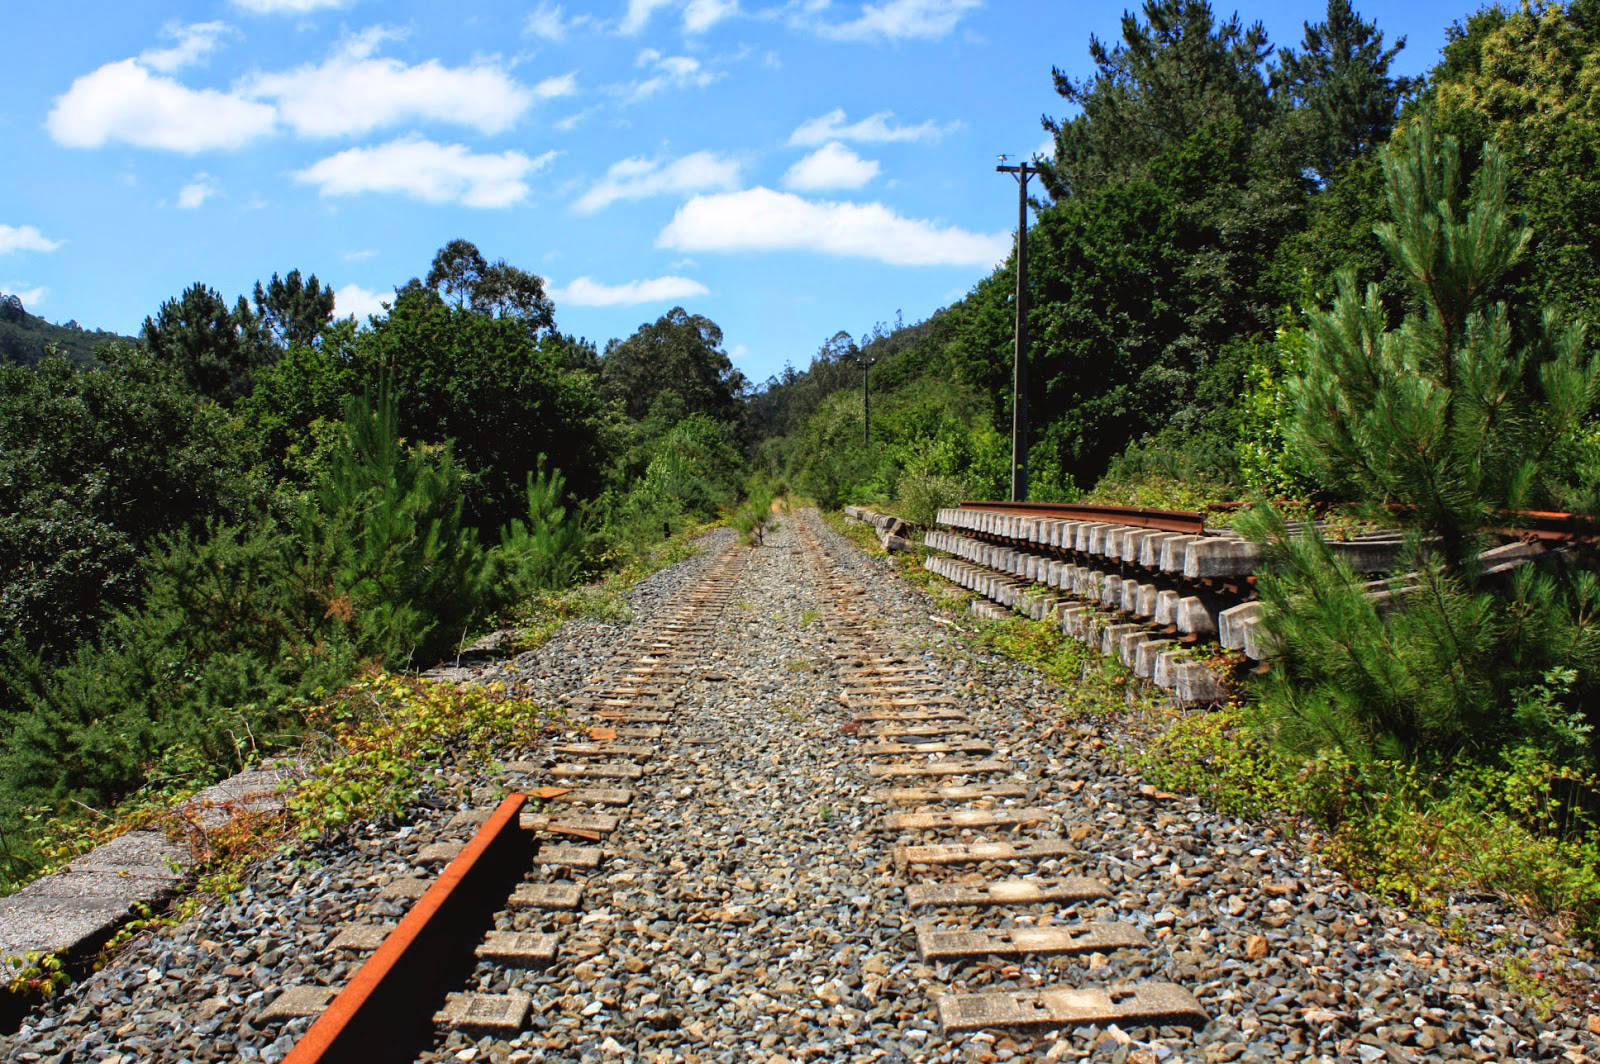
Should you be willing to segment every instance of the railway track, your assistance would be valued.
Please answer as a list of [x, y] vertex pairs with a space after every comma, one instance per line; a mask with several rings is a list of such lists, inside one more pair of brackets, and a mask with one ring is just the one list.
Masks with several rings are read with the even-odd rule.
[[[568, 703], [582, 740], [554, 743], [548, 763], [511, 763], [515, 792], [495, 808], [457, 817], [461, 828], [482, 824], [465, 846], [435, 845], [423, 856], [449, 864], [433, 883], [415, 882], [416, 905], [331, 1001], [285, 1060], [295, 1064], [447, 1053], [462, 1035], [510, 1041], [523, 1033], [539, 1004], [527, 989], [492, 992], [496, 967], [553, 968], [575, 953], [551, 914], [577, 915], [579, 925], [603, 906], [589, 889], [623, 839], [648, 848], [630, 813], [672, 744], [693, 743], [695, 707], [680, 696], [695, 680], [718, 679], [707, 653], [749, 555], [736, 547], [715, 564], [671, 612], [619, 648], [608, 668]], [[976, 964], [1096, 956], [1151, 947], [1147, 934], [1133, 922], [1076, 918], [1073, 911], [1111, 897], [1109, 883], [1069, 872], [1077, 846], [1060, 835], [1049, 780], [997, 754], [935, 672], [877, 627], [858, 602], [866, 590], [838, 574], [809, 520], [798, 520], [795, 539], [815, 583], [840, 685], [842, 761], [868, 784], [874, 814], [861, 829], [881, 845], [892, 837], [890, 881], [900, 895], [883, 901], [904, 911], [916, 962], [951, 972]], [[938, 990], [938, 972], [922, 990], [945, 1040], [980, 1031], [1059, 1029], [1103, 1025], [1166, 1030], [1205, 1025], [1206, 1012], [1188, 989], [1154, 979], [1109, 985], [1040, 985], [1036, 989], [963, 993]], [[440, 972], [455, 980], [439, 1001]], [[430, 1017], [432, 1045], [420, 1028], [422, 1016]], [[650, 800], [677, 794], [675, 780]]]
[[[849, 650], [844, 662], [849, 729], [866, 774], [885, 785], [875, 797], [885, 809], [877, 829], [896, 835], [895, 866], [904, 878], [903, 904], [933, 917], [916, 927], [917, 950], [923, 961], [979, 963], [991, 958], [1101, 954], [1149, 947], [1150, 941], [1139, 925], [1124, 921], [1068, 919], [1063, 923], [1037, 924], [1040, 905], [1068, 915], [1075, 904], [1109, 898], [1109, 884], [1079, 875], [1039, 874], [1034, 870], [1041, 860], [1071, 861], [1078, 847], [1057, 833], [1049, 783], [1021, 772], [973, 729], [971, 718], [929, 669], [878, 633], [857, 603], [863, 589], [835, 576], [812, 529], [802, 523], [801, 536], [830, 606], [825, 615], [830, 628]], [[1076, 1027], [1085, 1025], [1204, 1026], [1208, 1015], [1189, 990], [1164, 980], [1105, 986], [1047, 985], [1025, 991], [937, 994], [936, 1009], [945, 1034], [1000, 1028]], [[1010, 873], [952, 880], [948, 868], [989, 868], [1007, 865]], [[981, 911], [992, 926], [975, 928], [958, 919]]]
[[[1417, 928], [1274, 837], [1143, 784], [1102, 752], [1117, 735], [1102, 722], [1068, 722], [1028, 675], [982, 661], [926, 621], [917, 594], [880, 582], [887, 572], [807, 514], [786, 517], [763, 547], [728, 547], [645, 621], [597, 636], [615, 641], [608, 656], [584, 657], [589, 678], [560, 683], [571, 727], [477, 786], [473, 806], [386, 834], [361, 834], [362, 861], [322, 852], [338, 890], [298, 905], [311, 873], [289, 869], [191, 936], [198, 944], [173, 962], [174, 945], [158, 937], [69, 994], [66, 1004], [116, 1002], [116, 1028], [64, 1059], [987, 1063], [998, 1060], [1580, 1059], [1582, 1033], [1551, 1033], [1494, 990], [1490, 964]], [[56, 1059], [72, 1024], [34, 1025], [0, 1051], [0, 1061]], [[270, 995], [228, 987], [280, 977]], [[129, 1018], [170, 1015], [170, 1035]], [[546, 658], [535, 672], [577, 677]], [[311, 962], [296, 968], [278, 961], [287, 953]]]
[[[465, 845], [439, 844], [420, 857], [449, 864], [432, 883], [419, 879], [409, 885], [418, 899], [406, 918], [383, 939], [369, 938], [376, 951], [326, 1007], [285, 1059], [285, 1064], [406, 1058], [429, 1040], [421, 1019], [428, 1016], [432, 1028], [513, 1037], [523, 1030], [534, 1000], [524, 990], [491, 993], [466, 987], [493, 984], [496, 966], [536, 968], [552, 965], [563, 952], [561, 925], [544, 917], [582, 910], [585, 879], [605, 861], [607, 840], [622, 828], [636, 796], [632, 786], [649, 772], [680, 706], [677, 692], [703, 668], [695, 645], [709, 636], [714, 618], [726, 605], [747, 555], [738, 548], [727, 550], [666, 613], [617, 649], [608, 667], [566, 703], [568, 713], [589, 719], [581, 739], [553, 744], [549, 764], [516, 761], [506, 765], [515, 791], [495, 809], [470, 811], [455, 818], [460, 829], [478, 828]], [[474, 939], [470, 972], [438, 1002], [439, 973], [465, 966], [463, 946]], [[511, 867], [511, 876], [485, 867], [492, 864]]]

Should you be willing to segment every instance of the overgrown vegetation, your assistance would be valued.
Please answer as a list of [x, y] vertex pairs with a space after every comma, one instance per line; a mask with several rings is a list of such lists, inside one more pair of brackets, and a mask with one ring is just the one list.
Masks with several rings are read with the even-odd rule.
[[[358, 673], [430, 667], [496, 622], [516, 623], [534, 643], [571, 615], [621, 610], [623, 589], [653, 567], [684, 555], [686, 535], [736, 506], [746, 479], [737, 405], [742, 387], [712, 322], [676, 309], [599, 355], [589, 342], [560, 334], [539, 277], [455, 241], [440, 250], [425, 278], [400, 286], [385, 313], [364, 323], [332, 320], [332, 293], [313, 276], [276, 275], [233, 304], [197, 283], [148, 318], [141, 339], [106, 345], [82, 368], [58, 357], [0, 370], [0, 891], [13, 888], [57, 854], [49, 832], [88, 842], [144, 808], [301, 742]], [[365, 793], [393, 774], [375, 753], [325, 797]], [[352, 727], [402, 720], [384, 708], [381, 719], [350, 717]], [[469, 725], [481, 706], [453, 706]], [[378, 808], [351, 799], [352, 816]]]

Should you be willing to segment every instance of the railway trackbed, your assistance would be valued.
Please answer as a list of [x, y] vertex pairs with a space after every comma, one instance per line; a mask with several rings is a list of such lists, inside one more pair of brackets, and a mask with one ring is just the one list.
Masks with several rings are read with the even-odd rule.
[[[472, 807], [431, 810], [401, 836], [367, 833], [351, 855], [320, 853], [321, 868], [265, 868], [240, 899], [134, 948], [4, 1045], [3, 1059], [388, 1059], [441, 1061], [963, 1061], [1085, 1059], [1143, 1062], [1256, 1060], [1573, 1059], [1594, 1049], [1581, 1017], [1543, 1018], [1496, 982], [1490, 961], [1359, 892], [1267, 830], [1230, 820], [1129, 777], [1107, 753], [1115, 725], [1063, 721], [1040, 681], [951, 642], [917, 597], [807, 512], [784, 518], [758, 549], [725, 543], [676, 594], [636, 624], [555, 647], [514, 674], [486, 666], [479, 680], [507, 679], [527, 692], [562, 693], [573, 727], [479, 785]], [[1498, 918], [1488, 905], [1468, 913], [1489, 932]], [[426, 913], [443, 913], [440, 935], [423, 926]]]

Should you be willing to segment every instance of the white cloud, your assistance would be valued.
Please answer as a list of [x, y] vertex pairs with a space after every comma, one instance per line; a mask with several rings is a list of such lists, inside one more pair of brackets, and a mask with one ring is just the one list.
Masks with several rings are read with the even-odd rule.
[[634, 281], [611, 285], [600, 283], [586, 276], [578, 278], [566, 286], [550, 290], [551, 297], [559, 304], [600, 307], [674, 301], [710, 294], [708, 289], [698, 282], [688, 278], [668, 275], [658, 278]]
[[[380, 27], [351, 39], [338, 52], [318, 65], [305, 65], [289, 71], [257, 75], [241, 88], [246, 96], [274, 101], [283, 120], [304, 136], [354, 135], [403, 122], [429, 120], [467, 126], [487, 134], [505, 131], [530, 107], [537, 93], [518, 83], [504, 71], [488, 63], [449, 69], [435, 59], [409, 66], [396, 59], [370, 55], [378, 42], [394, 34]], [[559, 95], [572, 88], [557, 78], [546, 84], [545, 93]]]
[[465, 206], [483, 208], [509, 207], [525, 199], [529, 191], [526, 178], [548, 166], [556, 154], [552, 151], [533, 159], [517, 150], [494, 154], [474, 154], [462, 145], [443, 145], [412, 135], [373, 148], [352, 148], [321, 160], [306, 169], [292, 174], [300, 182], [316, 185], [323, 197], [345, 196], [369, 192], [396, 193], [437, 204], [457, 202]]
[[740, 176], [740, 163], [702, 150], [664, 164], [657, 160], [632, 157], [612, 165], [603, 179], [576, 201], [575, 208], [585, 213], [599, 210], [619, 200], [636, 200], [664, 194], [678, 194], [737, 187]]
[[353, 251], [347, 252], [342, 255], [343, 261], [354, 262], [367, 261], [373, 259], [378, 255], [378, 251], [374, 249], [361, 249]]
[[232, 31], [221, 20], [180, 26], [170, 25], [163, 29], [163, 35], [174, 39], [175, 44], [168, 48], [147, 50], [139, 55], [139, 60], [144, 66], [162, 73], [170, 73], [203, 59], [215, 49], [224, 35]]
[[564, 8], [559, 4], [551, 4], [546, 0], [530, 13], [525, 24], [525, 32], [558, 44], [565, 39], [571, 24], [564, 18]]
[[901, 216], [880, 203], [859, 204], [809, 201], [794, 195], [760, 187], [739, 192], [697, 196], [681, 207], [657, 239], [657, 246], [688, 251], [756, 251], [799, 250], [871, 259], [894, 265], [950, 265], [990, 267], [1005, 258], [1011, 243], [1007, 233], [982, 234]]
[[0, 292], [17, 297], [22, 303], [25, 309], [33, 308], [44, 302], [49, 290], [46, 286], [37, 286], [24, 289], [22, 282], [9, 281], [0, 283]]
[[534, 95], [540, 99], [552, 99], [572, 95], [577, 91], [576, 72], [570, 72], [566, 74], [548, 78], [536, 84], [533, 89]]
[[731, 361], [738, 361], [748, 356], [749, 352], [747, 346], [741, 343], [735, 345], [729, 352], [729, 357]]
[[691, 34], [704, 32], [721, 20], [739, 13], [738, 0], [688, 0], [684, 10], [684, 30]]
[[790, 146], [818, 146], [834, 140], [877, 143], [898, 142], [934, 141], [960, 127], [958, 122], [943, 126], [929, 120], [914, 126], [897, 125], [893, 123], [893, 112], [879, 112], [854, 123], [847, 123], [847, 113], [842, 109], [835, 110], [802, 123], [791, 135], [788, 142]]
[[873, 179], [880, 172], [880, 164], [876, 161], [864, 159], [840, 142], [832, 141], [794, 164], [785, 175], [784, 181], [787, 187], [803, 191], [816, 191], [859, 188]]
[[197, 209], [209, 198], [216, 195], [220, 190], [211, 176], [203, 172], [195, 175], [194, 179], [180, 189], [176, 205], [182, 209]]
[[255, 14], [307, 14], [319, 10], [345, 6], [348, 0], [232, 0], [236, 6]]
[[948, 35], [966, 13], [982, 5], [982, 0], [886, 0], [882, 3], [864, 5], [860, 17], [848, 22], [835, 24], [820, 24], [816, 30], [825, 37], [846, 41], [926, 39], [937, 39]]
[[644, 28], [656, 10], [669, 5], [673, 0], [628, 0], [626, 13], [619, 27], [622, 33], [630, 35], [636, 34]]
[[68, 147], [95, 148], [115, 140], [141, 147], [191, 153], [214, 149], [233, 149], [274, 130], [275, 112], [271, 106], [211, 89], [193, 90], [169, 78], [153, 74], [133, 59], [109, 63], [75, 80], [66, 93], [57, 98], [45, 124], [55, 141]]
[[572, 114], [553, 123], [553, 128], [561, 132], [571, 132], [601, 109], [595, 106], [590, 106]]
[[393, 294], [373, 292], [355, 284], [347, 284], [334, 291], [335, 315], [340, 318], [354, 316], [359, 324], [365, 324], [368, 315], [387, 316], [387, 309], [382, 305], [393, 300]]
[[22, 251], [32, 251], [49, 252], [61, 247], [61, 242], [45, 237], [39, 229], [32, 225], [12, 226], [0, 223], [0, 254]]
[[644, 49], [637, 58], [635, 66], [654, 69], [654, 76], [633, 85], [630, 91], [630, 101], [642, 100], [666, 88], [704, 87], [718, 79], [719, 75], [704, 69], [698, 59], [686, 56], [666, 56], [654, 49]]

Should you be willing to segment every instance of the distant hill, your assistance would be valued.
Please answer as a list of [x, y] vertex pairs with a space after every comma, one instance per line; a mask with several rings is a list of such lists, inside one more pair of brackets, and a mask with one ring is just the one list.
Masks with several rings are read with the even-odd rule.
[[117, 334], [101, 330], [84, 330], [74, 320], [60, 326], [28, 313], [19, 297], [13, 294], [0, 294], [0, 363], [18, 363], [31, 366], [46, 357], [49, 344], [55, 344], [60, 355], [79, 366], [93, 364], [95, 349], [103, 343], [122, 338]]

